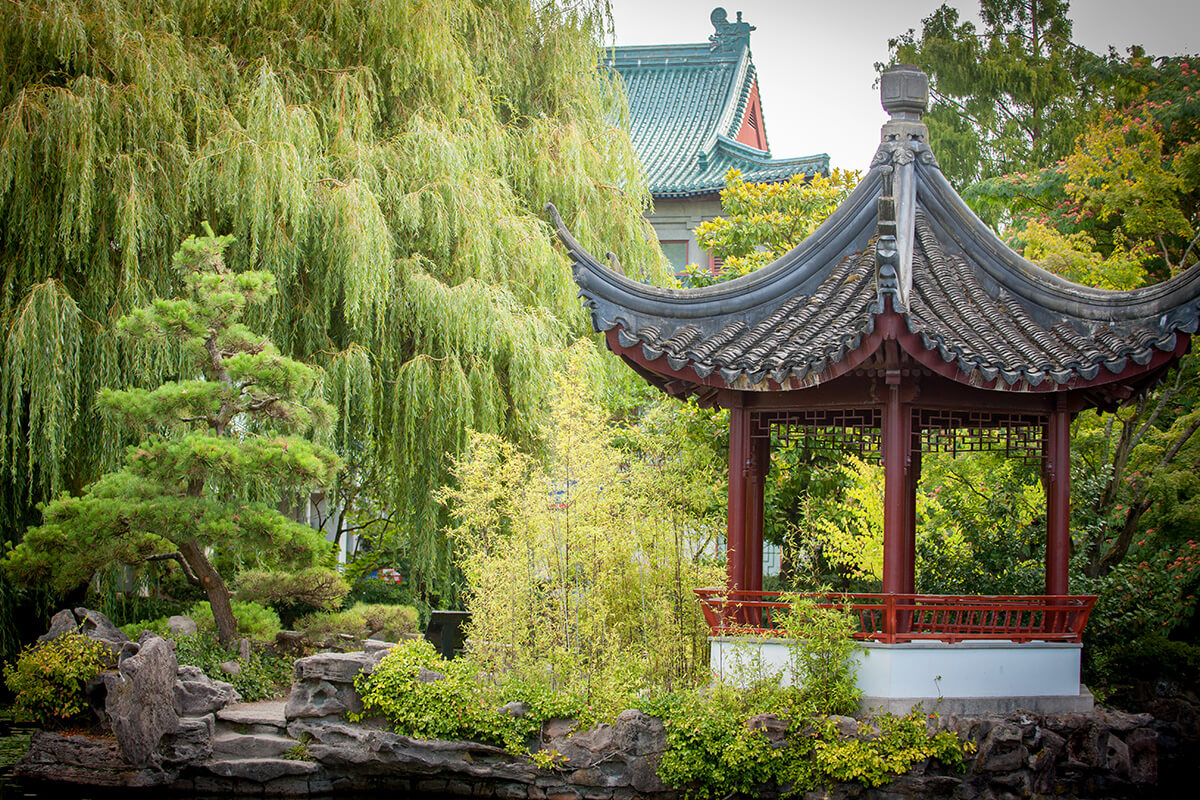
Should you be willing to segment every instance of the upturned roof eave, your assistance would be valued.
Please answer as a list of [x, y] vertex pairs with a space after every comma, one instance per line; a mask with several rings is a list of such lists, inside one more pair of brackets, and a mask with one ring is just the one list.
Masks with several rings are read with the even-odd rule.
[[693, 319], [739, 313], [792, 294], [829, 270], [848, 253], [858, 249], [873, 232], [877, 217], [876, 202], [881, 184], [879, 170], [871, 170], [845, 202], [803, 242], [770, 264], [750, 274], [729, 281], [695, 289], [669, 289], [636, 282], [612, 270], [592, 255], [571, 235], [552, 204], [548, 206], [559, 236], [571, 255], [575, 278], [580, 287], [580, 294], [592, 302], [605, 302], [640, 314], [678, 319]]
[[[1021, 256], [1001, 240], [970, 208], [937, 167], [917, 164], [918, 198], [930, 222], [941, 236], [953, 240], [966, 256], [1002, 288], [1023, 299], [1031, 308], [1097, 323], [1148, 321], [1165, 316], [1186, 315], [1195, 318], [1200, 311], [1200, 263], [1164, 282], [1132, 290], [1107, 290], [1077, 284], [1048, 271]], [[1165, 328], [1169, 320], [1163, 319], [1158, 322]]]

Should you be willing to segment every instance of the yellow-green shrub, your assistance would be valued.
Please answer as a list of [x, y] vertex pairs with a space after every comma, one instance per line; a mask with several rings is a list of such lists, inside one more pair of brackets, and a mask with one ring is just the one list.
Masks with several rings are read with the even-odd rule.
[[617, 697], [643, 687], [689, 685], [707, 678], [707, 632], [692, 590], [699, 586], [724, 584], [724, 570], [701, 555], [720, 524], [720, 462], [699, 453], [680, 435], [695, 407], [659, 408], [632, 426], [613, 426], [587, 392], [587, 371], [599, 368], [592, 345], [580, 342], [570, 349], [568, 370], [557, 377], [545, 463], [539, 463], [497, 436], [472, 435], [465, 457], [455, 462], [456, 483], [439, 494], [453, 521], [449, 530], [465, 580], [464, 601], [472, 615], [467, 634], [472, 641], [472, 656], [488, 674], [512, 675], [555, 688]]
[[[234, 601], [231, 606], [238, 625], [237, 629], [239, 634], [256, 640], [267, 641], [273, 640], [282, 627], [278, 614], [273, 610], [252, 602]], [[195, 622], [199, 631], [212, 633], [216, 630], [213, 614], [208, 601], [200, 601], [190, 608], [187, 613]]]
[[5, 683], [15, 696], [13, 708], [17, 717], [46, 727], [75, 720], [87, 712], [88, 704], [83, 692], [85, 684], [105, 669], [112, 667], [114, 659], [107, 646], [78, 633], [71, 633], [24, 649], [14, 664], [4, 667]]
[[370, 637], [379, 638], [389, 641], [397, 641], [404, 636], [418, 632], [418, 612], [414, 607], [403, 605], [357, 603], [349, 609], [337, 612], [320, 612], [306, 615], [295, 622], [296, 629], [302, 632], [312, 641], [319, 642], [331, 635], [345, 634], [360, 639]]

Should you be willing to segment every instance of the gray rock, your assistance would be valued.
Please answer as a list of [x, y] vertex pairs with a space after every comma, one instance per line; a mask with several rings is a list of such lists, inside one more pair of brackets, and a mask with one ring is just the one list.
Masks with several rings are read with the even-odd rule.
[[58, 638], [63, 635], [78, 631], [78, 624], [72, 612], [68, 609], [63, 609], [52, 615], [49, 631], [36, 639], [39, 643], [52, 640]]
[[285, 705], [284, 701], [259, 701], [261, 702], [232, 704], [216, 713], [218, 721], [238, 726], [271, 726], [282, 730], [288, 726], [284, 711]]
[[662, 720], [639, 710], [630, 709], [622, 712], [614, 722], [613, 731], [617, 747], [625, 753], [637, 756], [657, 756], [666, 750], [666, 732]]
[[233, 675], [241, 674], [242, 670], [241, 662], [232, 659], [219, 663], [219, 669], [226, 674]]
[[856, 736], [859, 729], [859, 725], [858, 721], [851, 717], [841, 716], [834, 716], [829, 718], [835, 722], [839, 735], [843, 737], [849, 737]]
[[418, 672], [417, 679], [419, 683], [432, 683], [445, 680], [447, 676], [442, 672], [430, 670], [422, 666]]
[[263, 783], [287, 776], [309, 776], [323, 772], [320, 764], [314, 762], [272, 758], [245, 758], [232, 760], [214, 760], [205, 764], [204, 768], [215, 775]]
[[773, 714], [759, 714], [747, 720], [746, 725], [750, 730], [760, 731], [775, 748], [784, 746], [787, 734], [788, 723]]
[[168, 618], [168, 630], [172, 637], [197, 635], [197, 627], [195, 622], [191, 617], [184, 615], [173, 615]]
[[148, 765], [164, 734], [177, 732], [180, 721], [175, 709], [175, 689], [177, 666], [176, 656], [165, 640], [156, 637], [143, 644], [138, 653], [124, 660], [115, 672], [107, 673], [105, 682], [107, 690], [105, 712], [110, 722], [121, 753], [135, 767], [144, 767]]
[[1104, 768], [1118, 779], [1126, 781], [1130, 779], [1131, 761], [1129, 746], [1115, 735], [1110, 735], [1107, 740], [1105, 753]]
[[[158, 786], [170, 783], [177, 777], [176, 771], [164, 770], [156, 765], [141, 769], [132, 765], [123, 757], [115, 737], [84, 734], [66, 735], [54, 732], [36, 731], [32, 737], [29, 750], [14, 767], [14, 772], [18, 777], [50, 781], [111, 787], [137, 787]], [[68, 791], [61, 796], [71, 796]]]
[[528, 703], [521, 701], [512, 701], [500, 707], [499, 711], [514, 718], [521, 719], [525, 718], [530, 713], [531, 708]]
[[464, 783], [466, 795], [471, 793], [471, 786], [485, 775], [491, 786], [504, 781], [532, 785], [540, 773], [525, 758], [515, 758], [504, 749], [472, 742], [425, 740], [414, 739], [384, 730], [327, 718], [294, 720], [287, 728], [292, 737], [308, 737], [308, 752], [333, 775], [350, 777], [367, 789], [366, 779], [371, 776], [398, 776], [407, 779], [432, 775], [448, 782], [446, 794], [459, 793], [450, 784]]
[[117, 661], [118, 665], [139, 652], [141, 648], [140, 642], [128, 641], [121, 645], [120, 649], [117, 655]]
[[79, 621], [81, 632], [89, 638], [107, 643], [113, 649], [114, 653], [119, 652], [123, 644], [131, 640], [115, 626], [105, 615], [100, 612], [80, 607], [74, 610], [76, 616]]
[[348, 712], [357, 713], [363, 710], [361, 698], [350, 684], [322, 681], [307, 680], [293, 683], [284, 712], [287, 719], [341, 715]]
[[1029, 753], [1022, 743], [1022, 730], [1017, 724], [1001, 723], [991, 729], [980, 745], [975, 763], [975, 770], [979, 772], [1004, 773], [1019, 769], [1025, 765]]
[[1130, 778], [1135, 784], [1152, 785], [1157, 783], [1158, 773], [1158, 749], [1157, 745], [1158, 733], [1149, 727], [1145, 727], [1128, 732], [1125, 741], [1129, 750], [1131, 764], [1130, 773]]
[[215, 720], [212, 714], [202, 716], [179, 719], [179, 728], [173, 733], [164, 735], [158, 751], [166, 765], [176, 769], [201, 763], [212, 757], [215, 725]]
[[395, 643], [389, 642], [383, 640], [368, 638], [363, 643], [363, 651], [369, 655], [376, 655], [380, 653], [385, 653], [395, 647]]
[[299, 659], [295, 662], [294, 677], [297, 681], [309, 680], [351, 684], [359, 673], [372, 671], [382, 656], [377, 654], [368, 654], [360, 651], [347, 653], [323, 653]]
[[251, 655], [252, 649], [250, 640], [244, 637], [239, 639], [235, 643], [235, 648], [238, 655], [241, 660], [245, 661], [249, 659]]
[[210, 714], [242, 699], [231, 684], [211, 679], [196, 666], [180, 666], [177, 672], [178, 677], [175, 686], [175, 706], [177, 714], [181, 716], [194, 716]]
[[225, 760], [243, 758], [281, 758], [298, 745], [298, 741], [277, 733], [244, 734], [229, 732], [224, 732], [216, 735], [212, 741], [212, 751], [214, 756]]

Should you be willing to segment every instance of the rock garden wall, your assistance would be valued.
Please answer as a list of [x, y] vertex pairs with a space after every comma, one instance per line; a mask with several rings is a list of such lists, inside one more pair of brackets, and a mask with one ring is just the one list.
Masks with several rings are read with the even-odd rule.
[[[361, 652], [320, 654], [296, 660], [293, 685], [286, 701], [244, 704], [230, 685], [209, 679], [193, 667], [178, 665], [169, 641], [150, 634], [130, 642], [101, 615], [79, 608], [69, 624], [106, 643], [119, 655], [116, 669], [102, 674], [89, 690], [102, 725], [92, 733], [38, 732], [15, 772], [22, 777], [103, 786], [153, 786], [185, 792], [266, 795], [317, 795], [385, 789], [441, 796], [599, 800], [652, 797], [668, 800], [681, 794], [661, 784], [655, 769], [668, 740], [662, 722], [638, 710], [625, 711], [611, 724], [576, 732], [572, 719], [548, 720], [530, 749], [557, 751], [556, 767], [546, 769], [503, 749], [472, 742], [419, 740], [391, 732], [381, 719], [350, 723], [345, 714], [363, 709], [353, 683], [359, 672], [371, 672], [392, 645], [369, 640]], [[932, 761], [875, 790], [847, 783], [805, 797], [880, 800], [943, 798], [1000, 800], [1055, 797], [1092, 798], [1135, 797], [1153, 789], [1157, 779], [1157, 737], [1151, 717], [1098, 709], [1087, 714], [931, 718], [930, 724], [949, 728], [976, 747], [964, 774], [951, 774]], [[750, 721], [776, 743], [783, 743], [787, 725], [766, 715]], [[843, 736], [872, 737], [871, 721], [838, 719]], [[769, 798], [780, 794], [775, 787], [763, 787], [755, 796]], [[423, 680], [438, 681], [441, 675], [428, 671]], [[523, 714], [520, 704], [513, 704], [508, 713]]]

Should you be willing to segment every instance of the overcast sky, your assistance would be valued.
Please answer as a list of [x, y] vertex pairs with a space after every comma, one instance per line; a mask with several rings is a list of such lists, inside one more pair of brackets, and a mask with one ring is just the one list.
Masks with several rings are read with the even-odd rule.
[[[748, 0], [722, 3], [712, 0], [611, 0], [618, 45], [705, 42], [713, 30], [709, 18], [712, 8], [723, 4], [731, 21], [743, 10], [744, 20], [758, 28], [751, 36], [751, 50], [758, 70], [763, 110], [772, 153], [780, 158], [829, 153], [833, 167], [865, 169], [878, 143], [879, 126], [887, 119], [879, 104], [874, 63], [888, 60], [887, 41], [911, 28], [919, 29], [921, 20], [942, 3], [932, 0]], [[1075, 41], [1094, 51], [1105, 52], [1111, 44], [1121, 52], [1133, 44], [1143, 45], [1150, 54], [1171, 55], [1200, 52], [1200, 2], [1196, 0], [1074, 0], [1071, 5]], [[961, 0], [950, 3], [978, 24], [977, 1]]]

